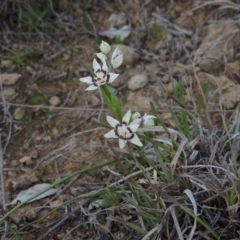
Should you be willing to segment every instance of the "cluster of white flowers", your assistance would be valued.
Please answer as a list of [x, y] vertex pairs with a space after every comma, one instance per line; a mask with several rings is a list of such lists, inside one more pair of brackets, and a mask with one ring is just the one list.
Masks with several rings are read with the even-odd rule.
[[[136, 133], [139, 127], [147, 127], [154, 126], [154, 120], [155, 116], [146, 114], [142, 117], [139, 112], [132, 114], [130, 110], [124, 115], [121, 122], [107, 115], [107, 121], [113, 129], [104, 135], [105, 138], [119, 138], [119, 148], [123, 149], [128, 141], [138, 146], [143, 146]], [[96, 89], [102, 85], [113, 82], [117, 78], [119, 74], [109, 73], [109, 68], [107, 62], [108, 57], [107, 56], [111, 50], [111, 46], [106, 42], [102, 41], [100, 48], [101, 52], [96, 54], [97, 58], [102, 62], [102, 67], [94, 57], [93, 62], [93, 70], [94, 76], [91, 76], [80, 78], [80, 81], [91, 85], [84, 91], [92, 90]], [[113, 53], [111, 57], [111, 64], [112, 68], [116, 69], [122, 64], [123, 60], [123, 55], [120, 49], [116, 48]]]
[[[128, 140], [129, 141], [138, 146], [143, 146], [137, 135], [135, 133], [141, 125], [146, 126], [144, 127], [154, 126], [154, 121], [152, 120], [156, 117], [154, 116], [145, 114], [145, 115], [141, 117], [140, 113], [136, 112], [135, 114], [131, 115], [131, 111], [129, 109], [128, 111], [124, 116], [121, 122], [109, 116], [107, 116], [107, 120], [109, 124], [109, 125], [113, 127], [114, 128], [104, 135], [105, 138], [118, 138], [119, 140], [119, 147], [120, 149], [124, 148]], [[131, 118], [134, 121], [130, 122]]]
[[[113, 82], [119, 75], [114, 73], [109, 73], [109, 68], [107, 64], [107, 55], [110, 51], [111, 50], [111, 46], [107, 43], [103, 41], [101, 42], [100, 47], [101, 52], [100, 53], [96, 53], [97, 58], [101, 61], [102, 65], [103, 66], [101, 66], [94, 57], [93, 61], [93, 65], [92, 63], [94, 76], [89, 76], [81, 78], [80, 79], [81, 82], [84, 82], [91, 85], [84, 91], [96, 90], [95, 89], [104, 84]], [[111, 59], [111, 64], [112, 68], [116, 69], [116, 68], [120, 67], [123, 61], [123, 54], [122, 54], [120, 49], [116, 48], [113, 53]]]

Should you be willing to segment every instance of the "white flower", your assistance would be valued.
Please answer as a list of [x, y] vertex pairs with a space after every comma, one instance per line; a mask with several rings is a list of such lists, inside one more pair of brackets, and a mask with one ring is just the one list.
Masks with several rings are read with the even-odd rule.
[[111, 48], [111, 46], [106, 42], [102, 41], [102, 43], [100, 45], [100, 49], [102, 53], [107, 54], [110, 52]]
[[132, 120], [131, 124], [135, 124], [144, 125], [142, 126], [147, 127], [154, 126], [154, 122], [153, 118], [157, 118], [156, 117], [152, 115], [147, 115], [145, 112], [144, 116], [141, 117], [140, 113], [138, 112], [137, 112], [132, 115], [133, 122]]
[[112, 73], [108, 73], [108, 67], [106, 62], [103, 57], [102, 60], [102, 68], [100, 65], [96, 60], [95, 58], [93, 61], [93, 68], [95, 76], [91, 76], [80, 78], [80, 81], [89, 84], [91, 84], [85, 91], [95, 90], [96, 89], [100, 86], [105, 84], [106, 83], [111, 83], [117, 78], [119, 74]]
[[119, 148], [122, 149], [126, 145], [127, 141], [129, 141], [134, 144], [138, 146], [143, 146], [138, 137], [135, 133], [137, 130], [139, 126], [139, 124], [132, 124], [128, 125], [129, 122], [131, 117], [131, 111], [129, 110], [124, 116], [121, 123], [117, 120], [109, 116], [107, 116], [107, 120], [109, 124], [114, 128], [103, 136], [106, 138], [119, 138]]
[[123, 54], [122, 54], [120, 49], [116, 48], [113, 53], [112, 56], [111, 60], [111, 64], [114, 69], [117, 68], [122, 64], [123, 60]]

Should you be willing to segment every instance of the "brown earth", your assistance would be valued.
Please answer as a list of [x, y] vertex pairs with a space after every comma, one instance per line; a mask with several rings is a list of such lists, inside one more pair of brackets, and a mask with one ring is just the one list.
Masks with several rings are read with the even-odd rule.
[[[112, 156], [108, 149], [109, 143], [102, 136], [106, 132], [91, 119], [96, 118], [102, 123], [106, 123], [106, 115], [110, 113], [102, 102], [98, 91], [85, 92], [86, 85], [80, 82], [78, 78], [89, 75], [87, 71], [77, 58], [79, 57], [90, 67], [95, 53], [99, 51], [99, 45], [102, 40], [121, 48], [124, 54], [124, 63], [116, 72], [121, 74], [112, 85], [116, 90], [124, 111], [130, 110], [150, 113], [150, 102], [154, 103], [159, 116], [170, 126], [174, 126], [165, 100], [173, 94], [173, 85], [184, 83], [188, 109], [193, 109], [197, 102], [196, 85], [206, 86], [208, 83], [211, 90], [207, 91], [205, 106], [211, 113], [213, 124], [219, 127], [222, 123], [220, 104], [227, 113], [231, 113], [240, 101], [240, 82], [236, 75], [240, 76], [240, 20], [239, 16], [240, 6], [237, 1], [232, 1], [232, 5], [220, 1], [215, 4], [199, 1], [75, 1], [61, 0], [49, 10], [37, 20], [29, 13], [29, 9], [24, 5], [10, 0], [0, 9], [1, 23], [1, 106], [1, 130], [2, 148], [4, 152], [3, 169], [5, 191], [4, 195], [7, 203], [11, 202], [20, 191], [41, 182], [52, 183], [75, 171], [108, 161]], [[21, 233], [21, 227], [25, 225], [21, 239], [36, 239], [45, 233], [54, 224], [54, 220], [60, 220], [76, 206], [78, 202], [69, 203], [48, 215], [56, 206], [87, 192], [99, 189], [106, 183], [109, 172], [106, 168], [98, 171], [78, 176], [65, 183], [64, 190], [57, 195], [26, 205], [11, 216]], [[96, 239], [96, 232], [102, 231], [102, 227], [96, 225], [93, 231], [88, 223], [90, 216], [84, 216], [80, 225], [77, 212], [64, 224], [42, 239]], [[131, 233], [125, 234], [120, 224], [115, 224], [112, 229], [113, 239], [135, 239]], [[45, 1], [47, 5], [29, 5], [38, 13], [44, 12], [50, 1]], [[104, 213], [97, 221], [105, 226], [105, 217]], [[18, 23], [12, 12], [20, 16], [20, 12], [24, 13]], [[35, 229], [31, 222], [42, 218]], [[111, 146], [116, 147], [118, 142], [110, 140]], [[145, 78], [143, 85], [138, 84], [140, 78]], [[76, 229], [81, 229], [80, 234]]]

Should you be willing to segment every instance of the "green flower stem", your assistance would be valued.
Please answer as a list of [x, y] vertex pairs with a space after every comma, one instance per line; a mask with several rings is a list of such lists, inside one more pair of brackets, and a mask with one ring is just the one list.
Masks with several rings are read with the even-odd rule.
[[110, 165], [116, 162], [115, 161], [114, 159], [107, 162], [97, 165], [96, 165], [92, 167], [80, 170], [77, 171], [70, 174], [58, 181], [54, 183], [50, 186], [46, 188], [40, 192], [31, 197], [19, 204], [9, 211], [1, 218], [0, 219], [0, 224], [4, 222], [6, 219], [8, 217], [15, 211], [17, 210], [30, 201], [35, 198], [52, 188], [66, 181], [75, 176], [101, 168], [107, 165]]

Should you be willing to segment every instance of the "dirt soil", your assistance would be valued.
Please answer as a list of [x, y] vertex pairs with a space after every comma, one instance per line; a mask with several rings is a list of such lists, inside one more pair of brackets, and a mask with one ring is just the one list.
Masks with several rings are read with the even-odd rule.
[[[124, 53], [124, 63], [116, 72], [120, 74], [118, 79], [111, 85], [116, 91], [125, 112], [129, 109], [143, 113], [150, 111], [150, 101], [154, 104], [159, 115], [168, 126], [175, 127], [165, 101], [173, 92], [173, 86], [181, 82], [186, 86], [185, 93], [189, 110], [194, 108], [194, 85], [198, 78], [198, 83], [209, 88], [205, 108], [211, 112], [211, 120], [216, 127], [223, 125], [219, 107], [222, 103], [226, 113], [230, 113], [240, 101], [240, 87], [237, 83], [236, 75], [240, 75], [240, 3], [236, 1], [190, 1], [125, 0], [105, 1], [88, 0], [84, 1], [42, 1], [38, 4], [26, 1], [27, 4], [9, 0], [0, 8], [1, 46], [1, 106], [0, 113], [1, 141], [3, 156], [4, 194], [1, 190], [1, 197], [5, 198], [8, 211], [15, 205], [7, 205], [15, 198], [19, 192], [39, 183], [53, 183], [75, 171], [108, 161], [112, 157], [108, 149], [109, 144], [102, 135], [107, 131], [99, 127], [93, 119], [106, 123], [106, 116], [109, 112], [103, 103], [98, 91], [85, 92], [87, 85], [80, 82], [79, 78], [88, 75], [88, 71], [79, 60], [79, 56], [90, 68], [95, 55], [99, 50], [99, 45], [103, 39], [113, 46], [118, 46]], [[12, 214], [8, 221], [18, 230], [18, 239], [142, 239], [119, 223], [114, 223], [111, 229], [111, 236], [106, 237], [103, 230], [107, 222], [107, 215], [112, 213], [103, 212], [97, 216], [98, 224], [94, 224], [96, 215], [91, 215], [90, 202], [86, 200], [76, 200], [77, 196], [102, 188], [108, 179], [109, 170], [103, 169], [74, 177], [64, 184], [61, 191], [54, 195], [28, 204]], [[112, 140], [110, 144], [116, 148], [117, 142]], [[221, 99], [216, 89], [222, 92]], [[83, 207], [89, 214], [84, 215]], [[54, 225], [61, 220], [58, 226]]]

